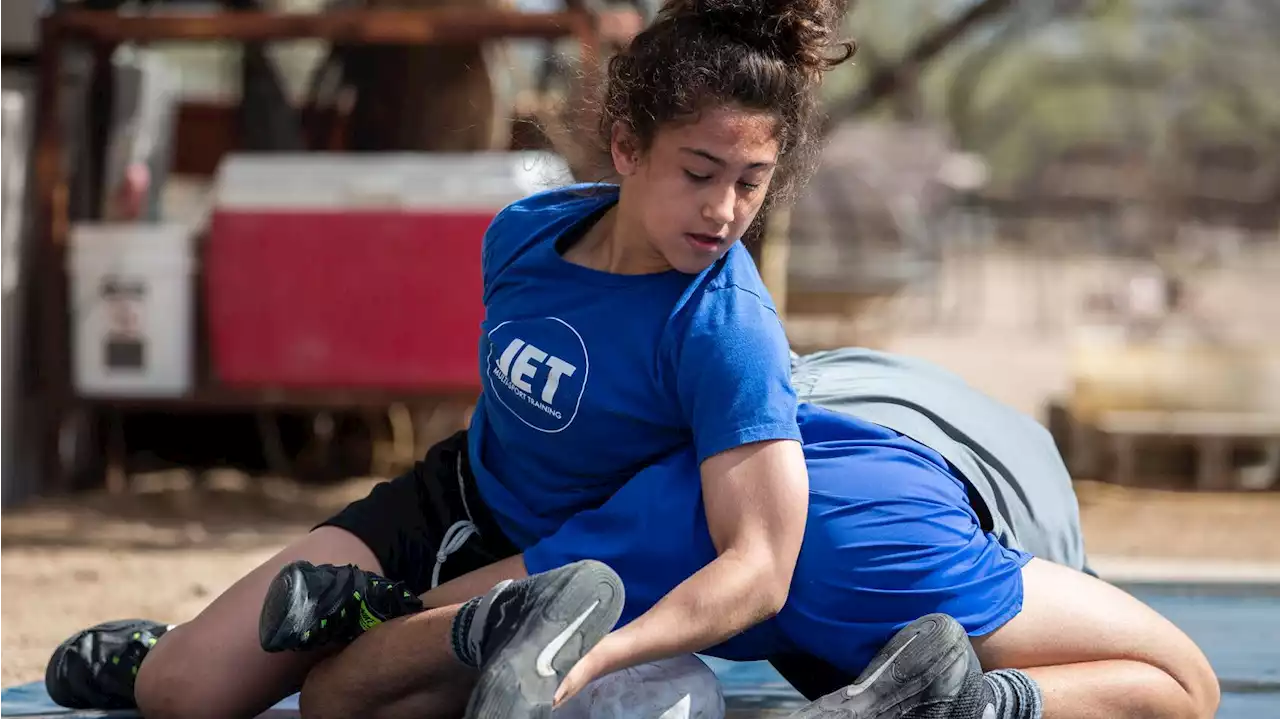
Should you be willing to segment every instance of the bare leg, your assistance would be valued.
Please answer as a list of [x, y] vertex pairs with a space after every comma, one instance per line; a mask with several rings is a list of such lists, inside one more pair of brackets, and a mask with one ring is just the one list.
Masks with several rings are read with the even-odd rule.
[[[555, 689], [580, 658], [611, 630], [621, 613], [624, 593], [618, 576], [600, 562], [583, 561], [514, 581], [503, 581], [463, 604], [407, 612], [400, 602], [404, 586], [378, 584], [378, 578], [354, 576], [346, 569], [299, 565], [290, 569], [270, 591], [267, 603], [268, 629], [283, 648], [344, 645], [342, 650], [311, 670], [302, 692], [302, 711], [310, 719], [336, 716], [456, 716], [463, 707], [482, 716], [519, 715], [551, 709]], [[358, 618], [380, 618], [349, 643], [344, 634], [326, 633], [326, 624], [337, 630]], [[310, 597], [342, 597], [338, 602], [303, 601], [301, 591]]]
[[[360, 637], [339, 654], [318, 664], [310, 673], [302, 691], [301, 712], [304, 719], [359, 716], [371, 719], [425, 719], [461, 716], [478, 673], [457, 661], [450, 650], [450, 630], [457, 607], [446, 607], [387, 622]], [[677, 707], [676, 714], [716, 718], [724, 716], [724, 702], [717, 676], [702, 662], [691, 654], [627, 669], [602, 677], [556, 710], [556, 717], [579, 719], [600, 715], [611, 716], [642, 715], [656, 717]]]
[[307, 719], [323, 719], [327, 717], [363, 716], [375, 719], [454, 717], [463, 711], [478, 673], [460, 662], [453, 654], [451, 632], [460, 603], [486, 592], [501, 581], [527, 578], [522, 556], [516, 555], [449, 581], [419, 596], [427, 610], [419, 614], [393, 619], [366, 632], [341, 651], [317, 664], [309, 673], [300, 698], [301, 713]]
[[1220, 696], [1215, 674], [1199, 648], [1176, 626], [1124, 591], [1082, 573], [1041, 560], [1033, 560], [1023, 569], [1024, 609], [1006, 625], [973, 643], [984, 669], [1021, 668], [1038, 683], [1044, 694], [1044, 719], [1159, 716], [1164, 717], [1209, 718], [1216, 712]]
[[456, 605], [391, 620], [362, 635], [339, 653], [321, 662], [310, 672], [302, 691], [300, 706], [304, 719], [321, 719], [358, 716], [377, 719], [456, 717], [462, 713], [478, 672], [458, 661], [452, 654], [450, 632], [457, 609]]
[[313, 563], [350, 564], [381, 574], [381, 567], [371, 550], [359, 539], [345, 530], [323, 526], [285, 549], [230, 587], [194, 619], [167, 632], [150, 652], [138, 673], [135, 691], [140, 710], [149, 719], [185, 719], [253, 717], [299, 689], [309, 669], [324, 656], [316, 653], [267, 654], [259, 646], [258, 621], [267, 587], [280, 568], [292, 560], [304, 559]]
[[431, 608], [423, 613], [391, 620], [365, 633], [337, 654], [319, 663], [310, 673], [301, 693], [301, 711], [307, 719], [349, 716], [379, 718], [457, 716], [464, 707], [478, 673], [453, 657], [450, 633], [459, 604], [484, 593], [503, 580], [516, 580], [527, 576], [520, 554], [451, 580], [421, 595], [424, 606]]

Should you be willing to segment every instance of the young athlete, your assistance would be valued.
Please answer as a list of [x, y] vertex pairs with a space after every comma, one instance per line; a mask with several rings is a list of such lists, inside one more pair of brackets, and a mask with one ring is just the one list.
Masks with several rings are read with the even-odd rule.
[[[194, 620], [173, 628], [114, 626], [74, 638], [58, 650], [50, 666], [50, 692], [69, 701], [97, 701], [97, 646], [138, 645], [127, 660], [102, 666], [107, 673], [128, 664], [113, 700], [138, 703], [149, 716], [250, 715], [298, 688], [323, 653], [264, 654], [256, 628], [268, 582], [291, 560], [352, 566], [405, 583], [402, 589], [355, 570], [341, 577], [342, 590], [370, 605], [402, 610], [416, 606], [415, 594], [527, 547], [582, 510], [599, 506], [647, 465], [689, 447], [696, 455], [706, 501], [733, 508], [712, 522], [721, 553], [653, 612], [660, 628], [636, 655], [713, 645], [779, 612], [787, 596], [804, 529], [807, 485], [785, 334], [749, 254], [739, 244], [768, 198], [784, 198], [817, 158], [817, 88], [823, 73], [851, 56], [852, 45], [835, 40], [844, 10], [835, 0], [670, 0], [655, 21], [610, 62], [601, 129], [617, 181], [544, 193], [507, 207], [492, 223], [482, 245], [486, 317], [479, 352], [483, 391], [467, 433], [441, 443], [413, 471], [374, 490], [228, 590]], [[451, 617], [459, 632], [485, 616], [510, 628], [479, 679], [514, 675], [530, 685], [546, 685], [547, 664], [529, 649], [546, 637], [566, 641], [553, 666], [563, 674], [611, 625], [622, 604], [621, 588], [605, 567], [587, 562], [526, 578], [512, 588], [522, 601], [490, 616], [483, 602], [466, 604]], [[541, 706], [551, 697], [523, 694], [509, 681], [506, 695], [478, 694], [490, 703]], [[284, 612], [337, 591], [279, 597]], [[572, 608], [594, 606], [590, 619], [579, 622]], [[428, 711], [445, 711], [448, 702], [434, 699]], [[94, 667], [81, 682], [76, 663]]]
[[[805, 536], [787, 602], [777, 615], [713, 646], [693, 649], [734, 661], [767, 659], [813, 702], [793, 717], [905, 717], [911, 719], [1027, 719], [1073, 717], [1213, 717], [1219, 699], [1216, 678], [1202, 653], [1181, 631], [1131, 596], [1089, 575], [1070, 480], [1049, 435], [1038, 424], [974, 391], [957, 378], [925, 363], [867, 350], [846, 349], [797, 359], [792, 377], [800, 397], [799, 417], [811, 485]], [[516, 556], [441, 586], [423, 597], [428, 606], [448, 604], [494, 587], [474, 604], [490, 614], [519, 599], [502, 582], [591, 559], [602, 561], [619, 574], [627, 590], [620, 626], [574, 665], [556, 691], [563, 701], [594, 679], [631, 664], [690, 651], [676, 640], [654, 652], [639, 652], [660, 629], [653, 608], [673, 600], [675, 589], [720, 556], [714, 530], [717, 513], [734, 511], [703, 499], [694, 452], [683, 450], [642, 470], [602, 506], [581, 512]], [[302, 696], [337, 713], [362, 713], [380, 708], [350, 690], [373, 685], [364, 668], [378, 657], [388, 657], [403, 679], [441, 677], [458, 662], [425, 660], [417, 648], [448, 627], [447, 614], [400, 617], [361, 637], [315, 671]], [[277, 614], [270, 599], [262, 618], [273, 648], [340, 646], [362, 632], [349, 621], [333, 633], [304, 634], [357, 605], [344, 595], [332, 602]], [[295, 563], [281, 572], [269, 596], [344, 586], [350, 569]], [[454, 625], [455, 656], [486, 655], [486, 631]], [[394, 617], [395, 608], [378, 606], [379, 616]], [[440, 690], [423, 688], [423, 701]]]

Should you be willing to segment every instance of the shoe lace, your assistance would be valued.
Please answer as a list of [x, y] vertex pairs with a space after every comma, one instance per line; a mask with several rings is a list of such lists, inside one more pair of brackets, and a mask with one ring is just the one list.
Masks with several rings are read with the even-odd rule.
[[420, 601], [401, 583], [364, 572], [351, 565], [348, 569], [352, 572], [351, 579], [343, 583], [346, 594], [335, 609], [320, 620], [314, 628], [302, 637], [305, 642], [312, 636], [317, 641], [326, 640], [335, 636], [348, 641], [384, 621], [387, 616], [398, 616], [405, 613], [405, 609], [416, 610], [421, 609]]
[[330, 611], [319, 614], [314, 623], [302, 633], [301, 640], [305, 643], [323, 643], [332, 638], [343, 638], [350, 639], [361, 632], [357, 619], [364, 604], [364, 597], [361, 591], [360, 570], [354, 565], [346, 565], [338, 568], [340, 576], [336, 578], [330, 590], [341, 594], [335, 598], [327, 600], [321, 598], [319, 602], [329, 604], [333, 607]]

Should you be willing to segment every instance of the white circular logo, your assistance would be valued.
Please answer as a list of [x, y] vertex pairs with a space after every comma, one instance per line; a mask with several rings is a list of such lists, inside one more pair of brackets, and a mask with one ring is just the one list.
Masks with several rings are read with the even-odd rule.
[[560, 432], [569, 426], [576, 416], [586, 384], [589, 362], [585, 343], [574, 328], [559, 318], [546, 317], [535, 319], [503, 322], [488, 333], [488, 356], [486, 360], [486, 375], [493, 397], [531, 428], [548, 433]]

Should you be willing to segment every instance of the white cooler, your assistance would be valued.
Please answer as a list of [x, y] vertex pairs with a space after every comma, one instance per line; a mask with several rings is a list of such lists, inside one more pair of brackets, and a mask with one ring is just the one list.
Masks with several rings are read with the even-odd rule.
[[67, 263], [72, 331], [73, 380], [76, 391], [82, 396], [151, 397], [173, 397], [187, 394], [193, 386], [194, 302], [194, 233], [187, 224], [118, 223], [114, 224], [78, 224], [72, 228]]

